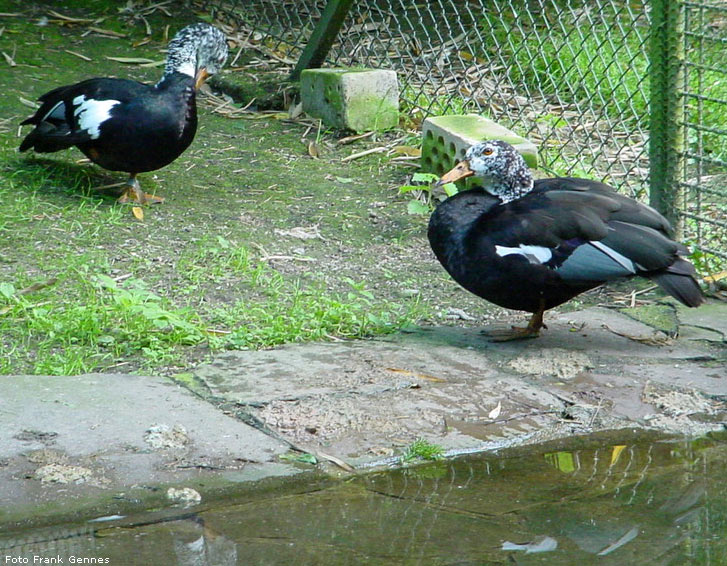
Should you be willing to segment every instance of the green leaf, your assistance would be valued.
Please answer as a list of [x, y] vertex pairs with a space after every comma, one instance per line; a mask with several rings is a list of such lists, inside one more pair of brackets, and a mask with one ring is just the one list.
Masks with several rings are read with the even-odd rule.
[[104, 274], [97, 274], [95, 277], [96, 283], [98, 288], [105, 289], [117, 289], [117, 282], [112, 278]]
[[412, 182], [429, 183], [433, 182], [438, 181], [439, 177], [437, 175], [430, 173], [423, 173], [419, 172], [412, 175]]
[[417, 215], [426, 215], [430, 213], [429, 207], [425, 204], [418, 200], [411, 200], [407, 205], [407, 210], [408, 214]]
[[14, 294], [16, 290], [14, 286], [11, 283], [3, 282], [0, 285], [0, 295], [6, 299], [10, 299]]
[[442, 186], [442, 187], [446, 195], [451, 197], [452, 196], [458, 193], [459, 191], [457, 187], [454, 183], [447, 183]]
[[317, 458], [312, 454], [308, 453], [303, 453], [289, 452], [279, 455], [279, 458], [282, 460], [304, 463], [314, 465], [316, 465], [318, 462]]
[[424, 188], [420, 186], [409, 185], [405, 185], [400, 187], [399, 188], [399, 194], [403, 194], [417, 190], [421, 190]]

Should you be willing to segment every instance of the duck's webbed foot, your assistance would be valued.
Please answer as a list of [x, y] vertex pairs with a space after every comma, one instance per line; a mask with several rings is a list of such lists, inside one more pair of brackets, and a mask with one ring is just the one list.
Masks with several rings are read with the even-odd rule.
[[541, 328], [547, 328], [543, 321], [544, 305], [539, 310], [533, 314], [527, 326], [523, 327], [512, 326], [510, 329], [502, 330], [484, 330], [481, 332], [493, 340], [491, 341], [499, 342], [533, 338], [537, 338]]
[[165, 198], [143, 192], [137, 179], [135, 174], [131, 174], [126, 184], [126, 187], [121, 195], [116, 202], [123, 203], [133, 202], [140, 204], [157, 204], [163, 202]]

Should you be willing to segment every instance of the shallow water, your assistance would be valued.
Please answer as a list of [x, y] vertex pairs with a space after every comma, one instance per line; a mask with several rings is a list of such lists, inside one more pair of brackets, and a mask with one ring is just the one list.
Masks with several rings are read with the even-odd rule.
[[596, 438], [579, 438], [552, 448], [528, 448], [501, 457], [487, 454], [360, 476], [320, 490], [301, 493], [279, 492], [255, 501], [230, 499], [198, 513], [183, 512], [162, 522], [124, 519], [124, 525], [88, 523], [82, 528], [57, 528], [52, 536], [33, 531], [3, 542], [0, 560], [8, 556], [29, 559], [59, 557], [68, 565], [72, 558], [95, 558], [110, 565], [393, 565], [588, 564], [619, 565], [727, 565], [727, 435], [694, 440], [643, 440], [620, 432]]

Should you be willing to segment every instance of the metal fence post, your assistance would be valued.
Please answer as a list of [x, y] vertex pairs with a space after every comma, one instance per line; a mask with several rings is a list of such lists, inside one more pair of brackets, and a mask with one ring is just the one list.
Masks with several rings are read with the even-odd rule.
[[682, 191], [680, 187], [683, 177], [685, 162], [685, 137], [684, 132], [685, 114], [684, 97], [685, 89], [684, 8], [681, 0], [652, 0], [651, 18], [650, 67], [650, 137], [649, 146], [650, 168], [650, 204], [665, 216], [679, 232], [680, 216], [679, 211], [682, 204]]
[[297, 81], [302, 71], [307, 68], [316, 68], [322, 65], [337, 35], [354, 0], [328, 0], [320, 19], [313, 32], [290, 77], [290, 81]]

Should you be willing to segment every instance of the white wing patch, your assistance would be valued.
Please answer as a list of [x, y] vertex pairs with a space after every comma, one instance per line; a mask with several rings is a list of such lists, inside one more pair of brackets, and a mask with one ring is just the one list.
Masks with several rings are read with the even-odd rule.
[[78, 119], [79, 127], [87, 132], [92, 139], [97, 139], [100, 134], [100, 125], [109, 118], [111, 109], [120, 102], [116, 100], [101, 100], [89, 99], [84, 95], [80, 95], [73, 99], [73, 104], [75, 108], [74, 114]]
[[598, 241], [590, 241], [590, 246], [591, 245], [599, 250], [632, 274], [636, 274], [636, 268], [644, 269], [643, 268], [618, 252]]
[[509, 247], [496, 245], [495, 248], [497, 255], [504, 257], [508, 255], [515, 254], [522, 255], [531, 263], [537, 263], [544, 264], [552, 258], [552, 252], [550, 248], [539, 246], [534, 246], [521, 244], [519, 247]]

